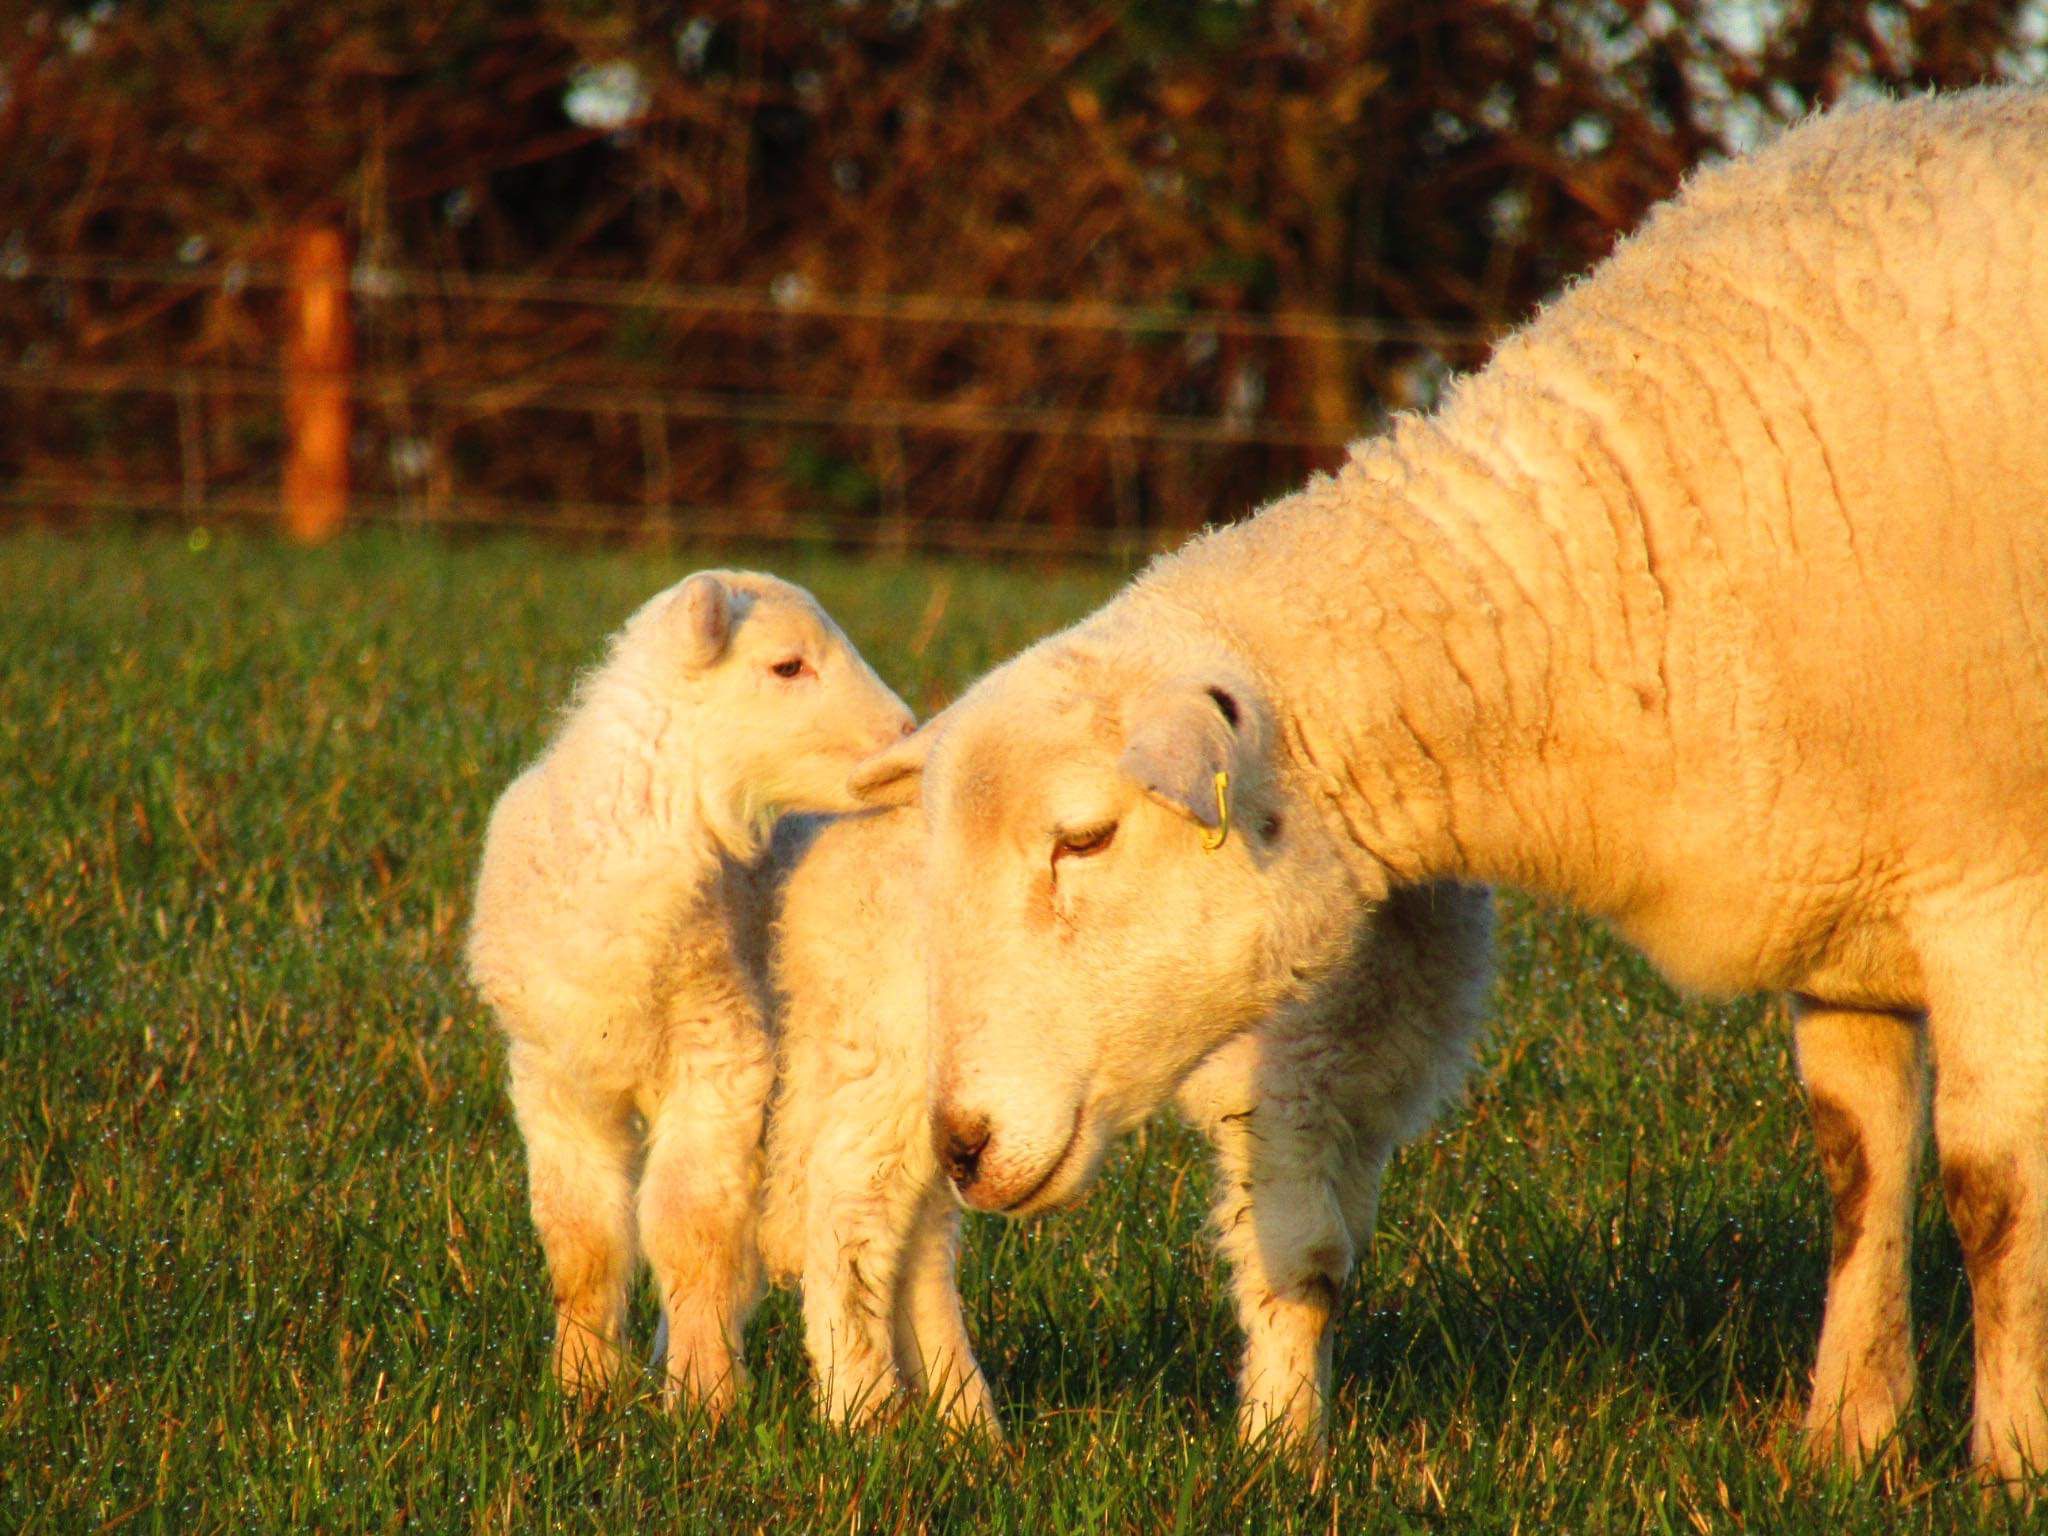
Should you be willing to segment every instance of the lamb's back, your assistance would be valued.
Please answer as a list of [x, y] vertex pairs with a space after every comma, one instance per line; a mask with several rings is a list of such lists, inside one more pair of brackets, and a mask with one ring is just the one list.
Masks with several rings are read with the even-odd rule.
[[791, 1276], [801, 1270], [808, 1168], [817, 1156], [860, 1156], [878, 1168], [881, 1160], [925, 1156], [924, 1101], [928, 1044], [923, 934], [924, 848], [921, 814], [913, 807], [812, 822], [775, 850], [776, 888], [769, 968], [780, 1072], [769, 1125], [767, 1175], [761, 1235], [763, 1256], [772, 1273]]

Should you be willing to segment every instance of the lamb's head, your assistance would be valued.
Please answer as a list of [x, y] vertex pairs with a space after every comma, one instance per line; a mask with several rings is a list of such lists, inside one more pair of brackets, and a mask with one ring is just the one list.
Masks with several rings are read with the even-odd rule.
[[856, 771], [855, 787], [876, 805], [922, 797], [929, 839], [933, 1139], [940, 1158], [968, 1204], [1018, 1214], [1065, 1203], [1086, 1188], [1115, 1137], [1148, 1116], [1212, 1047], [1263, 1018], [1345, 953], [1359, 900], [1281, 743], [1270, 698], [1224, 645], [1150, 626], [1096, 623], [1046, 642], [985, 678], [928, 727]]
[[778, 578], [750, 572], [699, 571], [649, 602], [628, 626], [628, 641], [657, 675], [660, 688], [687, 702], [688, 722], [675, 733], [678, 746], [694, 755], [698, 799], [724, 845], [736, 852], [749, 852], [773, 817], [782, 812], [838, 812], [857, 808], [846, 783], [850, 767], [887, 745], [899, 742], [915, 727], [912, 715], [809, 593]]

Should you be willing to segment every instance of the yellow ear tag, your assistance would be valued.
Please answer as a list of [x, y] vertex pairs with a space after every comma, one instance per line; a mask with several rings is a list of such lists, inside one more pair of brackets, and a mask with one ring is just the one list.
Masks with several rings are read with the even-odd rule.
[[1206, 830], [1202, 840], [1205, 851], [1215, 851], [1223, 846], [1228, 837], [1230, 828], [1229, 775], [1227, 771], [1219, 770], [1214, 774], [1214, 784], [1218, 814], [1218, 826], [1211, 832]]

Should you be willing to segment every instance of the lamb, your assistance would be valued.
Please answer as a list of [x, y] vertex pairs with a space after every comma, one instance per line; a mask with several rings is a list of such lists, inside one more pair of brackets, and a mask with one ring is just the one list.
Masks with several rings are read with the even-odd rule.
[[[781, 1072], [770, 1122], [762, 1249], [771, 1274], [801, 1279], [806, 1339], [826, 1411], [837, 1420], [864, 1420], [894, 1403], [900, 1388], [930, 1394], [955, 1424], [995, 1429], [995, 1406], [962, 1321], [954, 1274], [960, 1212], [934, 1157], [928, 1123], [925, 955], [917, 896], [925, 881], [920, 820], [911, 810], [839, 819], [785, 851], [792, 866], [781, 889], [772, 958]], [[1463, 1078], [1490, 969], [1491, 899], [1481, 888], [1447, 886], [1402, 893], [1365, 925], [1343, 967], [1309, 1000], [1225, 1045], [1179, 1087], [1179, 1109], [1214, 1145], [1218, 1168], [1212, 1226], [1233, 1273], [1235, 1309], [1245, 1334], [1238, 1420], [1247, 1439], [1268, 1432], [1296, 1453], [1313, 1458], [1323, 1445], [1336, 1293], [1373, 1231], [1381, 1172], [1389, 1154]]]
[[[1103, 609], [988, 676], [931, 726], [861, 770], [856, 785], [876, 804], [922, 795], [928, 821], [934, 1129], [964, 1199], [1023, 1212], [1073, 1197], [1115, 1135], [1147, 1114], [1202, 1057], [1338, 966], [1359, 919], [1400, 887], [1450, 878], [1520, 886], [1605, 917], [1681, 985], [1710, 995], [1774, 989], [1792, 997], [1798, 1057], [1835, 1206], [1834, 1260], [1806, 1424], [1817, 1450], [1855, 1463], [1889, 1440], [1913, 1387], [1905, 1260], [1929, 1064], [1943, 1192], [1966, 1259], [1975, 1324], [1974, 1458], [1994, 1480], [2048, 1471], [2048, 515], [2048, 93], [2002, 88], [1874, 105], [1807, 122], [1749, 160], [1706, 172], [1424, 416], [1354, 447], [1343, 470], [1158, 563]], [[1236, 836], [1209, 852], [1225, 806]]]
[[743, 1384], [739, 1329], [760, 1287], [756, 1234], [762, 1122], [773, 1066], [756, 980], [732, 921], [732, 891], [779, 811], [844, 809], [848, 766], [911, 728], [913, 718], [805, 591], [764, 575], [709, 570], [654, 597], [627, 621], [602, 664], [585, 679], [546, 752], [500, 798], [488, 824], [468, 947], [469, 973], [507, 1039], [511, 1100], [526, 1145], [532, 1214], [548, 1261], [555, 1306], [554, 1370], [565, 1389], [589, 1397], [613, 1381], [637, 1243], [656, 1274], [667, 1338], [665, 1394], [723, 1412]]

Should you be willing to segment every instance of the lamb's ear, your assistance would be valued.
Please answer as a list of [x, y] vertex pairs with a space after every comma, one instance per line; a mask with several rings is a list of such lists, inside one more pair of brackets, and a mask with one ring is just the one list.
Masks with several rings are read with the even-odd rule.
[[936, 737], [935, 722], [927, 722], [925, 726], [893, 745], [865, 759], [855, 767], [848, 779], [848, 791], [859, 805], [873, 808], [900, 807], [913, 803], [920, 793], [924, 769]]
[[1120, 767], [1153, 799], [1213, 832], [1223, 825], [1216, 775], [1237, 769], [1252, 722], [1237, 691], [1225, 685], [1189, 680], [1159, 690], [1135, 706]]
[[733, 625], [733, 601], [731, 589], [715, 573], [701, 572], [686, 579], [671, 602], [669, 612], [683, 660], [691, 668], [700, 669], [712, 665], [722, 656], [729, 642]]

